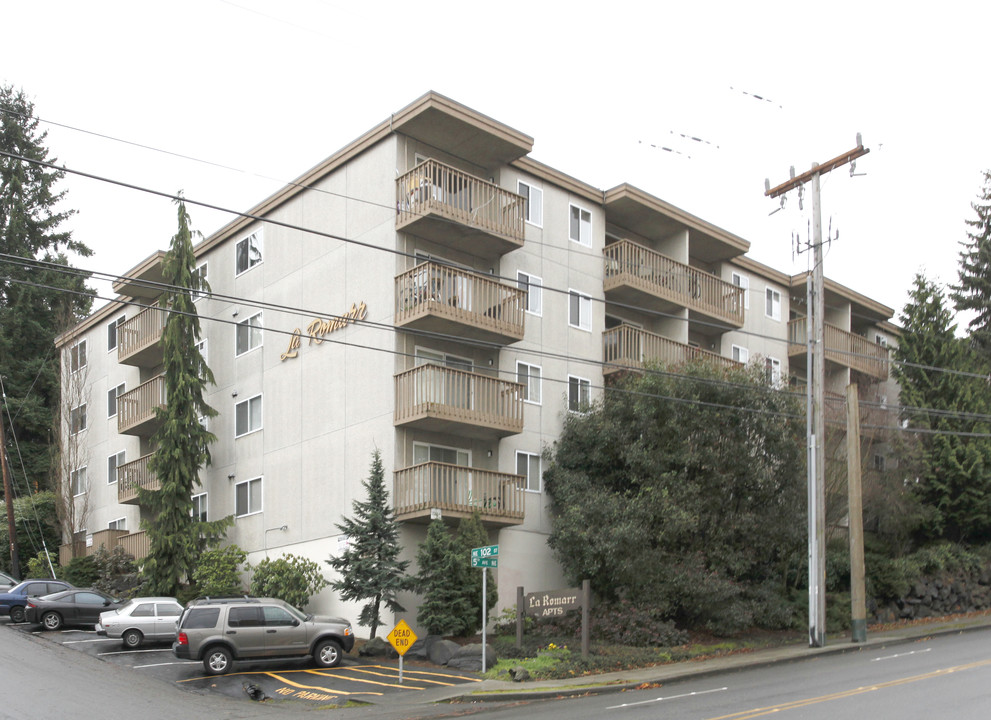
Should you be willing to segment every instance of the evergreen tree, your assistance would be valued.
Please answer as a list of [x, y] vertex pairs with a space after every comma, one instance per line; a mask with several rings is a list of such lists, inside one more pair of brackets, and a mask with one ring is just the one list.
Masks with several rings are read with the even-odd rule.
[[472, 611], [463, 588], [454, 580], [464, 575], [460, 544], [456, 543], [443, 521], [438, 519], [430, 523], [425, 541], [418, 548], [417, 559], [419, 570], [416, 579], [416, 588], [423, 598], [417, 610], [417, 620], [431, 635], [461, 635], [464, 631], [464, 620]]
[[[21, 461], [11, 468], [16, 490], [54, 489], [58, 478], [52, 478], [55, 448], [50, 436], [59, 414], [59, 360], [54, 351], [54, 338], [90, 313], [93, 291], [84, 285], [88, 274], [69, 270], [68, 252], [83, 257], [93, 254], [85, 244], [72, 239], [71, 233], [59, 228], [75, 211], [58, 207], [64, 200], [66, 190], [55, 190], [65, 172], [41, 166], [38, 162], [54, 163], [45, 145], [47, 132], [39, 132], [39, 120], [34, 117], [34, 106], [23, 92], [8, 86], [0, 86], [0, 150], [18, 157], [0, 156], [0, 368], [13, 427], [8, 429], [9, 439], [17, 438]], [[36, 262], [16, 262], [11, 256], [29, 259]], [[22, 461], [26, 472], [19, 472]]]
[[482, 619], [482, 595], [483, 573], [488, 573], [486, 599], [486, 609], [491, 613], [498, 599], [495, 577], [488, 569], [472, 567], [470, 555], [472, 549], [490, 545], [490, 541], [477, 508], [470, 517], [461, 519], [459, 526], [456, 544], [457, 561], [460, 568], [458, 588], [462, 595], [466, 612], [462, 617], [463, 634], [471, 634], [481, 629], [488, 618]]
[[361, 608], [358, 623], [370, 628], [370, 638], [375, 638], [378, 627], [382, 624], [379, 613], [383, 604], [392, 612], [405, 611], [396, 598], [398, 593], [411, 587], [411, 580], [404, 576], [410, 561], [400, 560], [399, 527], [389, 506], [380, 452], [376, 450], [373, 455], [369, 479], [361, 482], [367, 493], [367, 501], [355, 500], [352, 505], [353, 518], [346, 518], [336, 526], [348, 539], [348, 547], [340, 557], [332, 557], [327, 561], [341, 576], [331, 584], [343, 600], [368, 601]]
[[985, 363], [991, 364], [991, 170], [984, 173], [984, 184], [978, 201], [971, 205], [978, 218], [966, 221], [971, 229], [960, 253], [959, 285], [953, 287], [951, 296], [960, 311], [970, 310], [975, 312], [974, 318], [969, 322], [968, 327], [973, 344], [982, 353], [981, 357]]
[[928, 526], [921, 529], [923, 535], [931, 539], [943, 538], [956, 542], [985, 542], [991, 539], [991, 441], [987, 440], [990, 424], [978, 416], [991, 412], [985, 380], [971, 376], [978, 366], [977, 352], [971, 344], [955, 336], [956, 326], [942, 289], [920, 274], [916, 276], [910, 298], [899, 319], [904, 330], [895, 353], [894, 374], [899, 383], [901, 403], [909, 427], [927, 431], [922, 437], [923, 447], [922, 474], [915, 490], [929, 513]]
[[151, 439], [156, 449], [148, 465], [161, 484], [158, 490], [139, 489], [139, 502], [149, 509], [150, 518], [141, 524], [148, 534], [150, 550], [144, 562], [143, 571], [147, 593], [155, 595], [176, 595], [181, 584], [190, 582], [201, 552], [209, 545], [217, 544], [233, 521], [231, 517], [202, 523], [192, 516], [194, 488], [200, 484], [199, 470], [210, 463], [209, 444], [216, 439], [201, 423], [200, 418], [217, 416], [203, 398], [205, 388], [215, 380], [197, 345], [200, 335], [199, 319], [193, 299], [195, 291], [209, 289], [196, 273], [189, 218], [184, 202], [180, 199], [178, 203], [178, 229], [163, 260], [163, 275], [167, 288], [162, 302], [168, 313], [161, 338], [166, 392], [166, 406], [155, 410], [160, 426]]

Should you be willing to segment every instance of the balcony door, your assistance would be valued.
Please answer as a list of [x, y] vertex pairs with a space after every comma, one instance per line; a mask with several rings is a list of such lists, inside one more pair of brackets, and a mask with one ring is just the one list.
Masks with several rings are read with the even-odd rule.
[[[473, 367], [471, 359], [418, 347], [415, 351], [416, 366], [430, 365], [435, 367], [424, 369], [418, 376], [415, 392], [417, 404], [433, 403], [466, 410], [473, 408], [473, 376], [464, 373], [472, 373]], [[442, 368], [447, 368], [466, 372], [447, 372]]]
[[426, 468], [427, 477], [420, 484], [427, 492], [430, 499], [435, 503], [450, 506], [470, 506], [472, 502], [472, 479], [470, 451], [462, 449], [422, 443], [413, 443], [413, 461], [415, 466], [425, 463], [443, 463], [443, 465], [433, 465]]
[[[472, 307], [472, 276], [475, 270], [438, 256], [417, 252], [415, 256], [416, 265], [419, 269], [416, 278], [417, 287], [423, 287], [422, 294], [430, 300], [471, 311]], [[433, 260], [434, 265], [426, 265]]]

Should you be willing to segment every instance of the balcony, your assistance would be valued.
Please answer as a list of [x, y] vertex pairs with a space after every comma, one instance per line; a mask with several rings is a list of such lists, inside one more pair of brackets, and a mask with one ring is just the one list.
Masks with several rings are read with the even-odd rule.
[[609, 299], [658, 311], [667, 311], [679, 308], [688, 308], [691, 318], [724, 324], [728, 327], [742, 327], [744, 320], [744, 290], [704, 271], [676, 261], [662, 254], [628, 240], [622, 240], [605, 247], [604, 291]]
[[475, 256], [493, 258], [522, 247], [524, 239], [524, 198], [493, 184], [435, 160], [426, 160], [396, 179], [397, 230], [405, 230], [437, 243]]
[[150, 306], [128, 320], [117, 328], [118, 348], [118, 363], [149, 368], [162, 364], [163, 355], [160, 342], [167, 314], [156, 306]]
[[92, 534], [92, 544], [82, 541], [61, 545], [59, 549], [59, 564], [64, 567], [75, 557], [84, 557], [96, 554], [100, 547], [105, 547], [111, 552], [115, 546], [120, 546], [136, 560], [143, 558], [149, 553], [150, 547], [146, 533], [142, 531], [128, 534], [126, 530], [104, 530]]
[[[859, 335], [848, 332], [828, 323], [824, 323], [825, 360], [861, 373], [878, 381], [884, 381], [888, 379], [889, 359], [889, 352], [887, 348]], [[793, 368], [797, 366], [804, 367], [808, 341], [807, 318], [801, 317], [790, 321], [788, 325], [789, 355]]]
[[463, 436], [492, 439], [519, 433], [523, 430], [523, 386], [518, 383], [463, 370], [431, 364], [425, 364], [395, 375], [396, 407], [394, 417], [394, 425], [439, 432], [452, 432]]
[[428, 261], [396, 277], [396, 296], [395, 325], [501, 344], [509, 344], [523, 339], [526, 292], [472, 272]]
[[123, 504], [138, 504], [138, 487], [150, 490], [157, 490], [161, 487], [156, 474], [149, 470], [149, 461], [153, 455], [149, 454], [131, 462], [126, 463], [118, 467], [117, 471], [118, 475], [117, 489], [118, 493], [118, 503]]
[[166, 402], [166, 390], [164, 376], [159, 375], [118, 397], [118, 433], [135, 435], [143, 437], [150, 437], [158, 427], [159, 423], [156, 417], [155, 408], [164, 407]]
[[660, 336], [626, 324], [606, 330], [603, 335], [604, 376], [627, 369], [641, 369], [647, 364], [659, 364], [670, 367], [704, 359], [727, 369], [741, 367], [742, 364], [714, 353]]
[[431, 509], [439, 509], [444, 518], [467, 518], [476, 510], [486, 525], [504, 526], [517, 525], [523, 523], [525, 492], [522, 488], [525, 479], [521, 476], [488, 471], [436, 462], [426, 462], [394, 472], [393, 502], [396, 520], [426, 523], [431, 522]]

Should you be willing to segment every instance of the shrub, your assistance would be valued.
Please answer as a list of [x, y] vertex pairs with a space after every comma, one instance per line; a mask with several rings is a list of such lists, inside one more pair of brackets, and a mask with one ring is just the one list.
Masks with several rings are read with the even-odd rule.
[[266, 558], [253, 568], [254, 573], [251, 583], [251, 593], [260, 596], [279, 598], [300, 609], [307, 605], [311, 596], [330, 584], [323, 576], [317, 563], [308, 559], [288, 554], [274, 560]]
[[[28, 559], [27, 568], [27, 577], [32, 578], [51, 578], [52, 574], [51, 567], [57, 567], [57, 557], [52, 553], [43, 550], [36, 557]], [[62, 569], [58, 569], [57, 573], [61, 580], [62, 576]]]
[[199, 594], [210, 596], [241, 595], [243, 591], [240, 572], [240, 566], [246, 561], [246, 553], [236, 545], [229, 545], [222, 548], [215, 548], [204, 551], [194, 572], [192, 578]]
[[688, 634], [676, 628], [673, 622], [662, 617], [659, 609], [649, 606], [638, 606], [628, 601], [621, 601], [616, 603], [597, 607], [592, 620], [591, 634], [595, 639], [606, 643], [638, 647], [669, 647], [683, 644], [688, 641]]
[[104, 545], [92, 557], [99, 578], [94, 583], [95, 588], [113, 596], [123, 598], [133, 596], [141, 583], [133, 556], [128, 553], [120, 546], [115, 546], [112, 551], [108, 551]]
[[[61, 579], [66, 581], [77, 587], [94, 587], [99, 579], [99, 574], [96, 565], [95, 556], [91, 556], [79, 557], [74, 558], [65, 566], [61, 569], [60, 573]], [[45, 572], [47, 577], [47, 569]]]

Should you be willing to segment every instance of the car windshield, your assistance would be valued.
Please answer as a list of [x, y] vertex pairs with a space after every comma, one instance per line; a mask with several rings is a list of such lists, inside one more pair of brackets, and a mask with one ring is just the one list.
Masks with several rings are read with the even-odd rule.
[[298, 619], [304, 621], [308, 621], [313, 616], [303, 613], [294, 607], [286, 603], [285, 609], [291, 614]]

